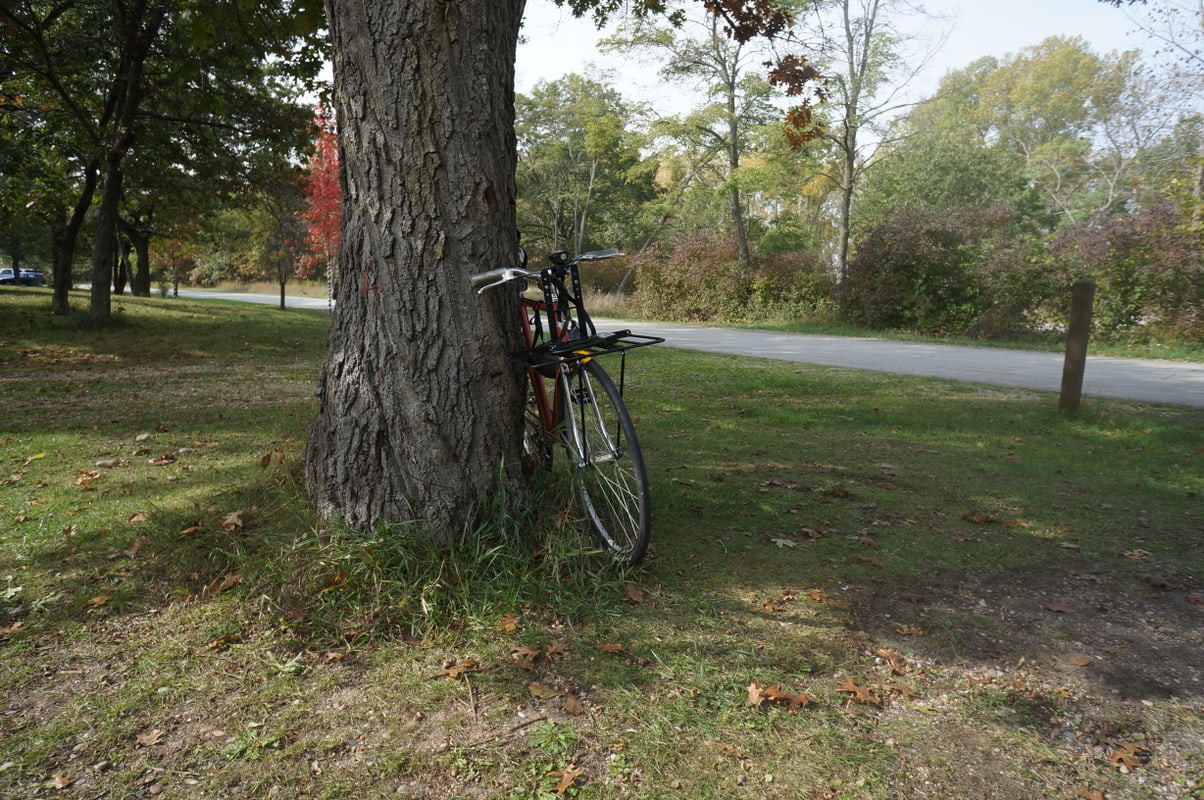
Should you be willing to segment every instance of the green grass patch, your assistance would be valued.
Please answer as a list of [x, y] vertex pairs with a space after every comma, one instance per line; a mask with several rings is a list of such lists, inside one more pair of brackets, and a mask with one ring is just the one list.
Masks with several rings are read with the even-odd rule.
[[1102, 400], [1067, 418], [1050, 394], [652, 348], [630, 355], [627, 390], [653, 483], [655, 526], [649, 562], [636, 572], [615, 567], [583, 533], [570, 491], [555, 473], [526, 499], [482, 508], [474, 537], [454, 549], [435, 548], [406, 525], [361, 534], [314, 518], [305, 499], [301, 465], [328, 319], [324, 313], [202, 302], [118, 299], [112, 326], [49, 316], [44, 291], [0, 293], [0, 656], [0, 796], [175, 796], [708, 798], [1077, 797], [1199, 797], [1204, 758], [1200, 673], [1204, 509], [1204, 417], [1198, 410]]

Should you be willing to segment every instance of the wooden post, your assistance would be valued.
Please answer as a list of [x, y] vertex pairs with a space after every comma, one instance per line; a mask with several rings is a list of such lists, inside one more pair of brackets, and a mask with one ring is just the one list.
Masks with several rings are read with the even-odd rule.
[[1072, 299], [1059, 406], [1062, 411], [1074, 413], [1079, 410], [1080, 405], [1095, 291], [1095, 282], [1086, 278], [1075, 282], [1072, 291]]

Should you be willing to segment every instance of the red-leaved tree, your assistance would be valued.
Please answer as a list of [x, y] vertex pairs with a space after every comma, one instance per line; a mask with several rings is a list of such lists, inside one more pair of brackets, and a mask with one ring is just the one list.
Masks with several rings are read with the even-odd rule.
[[311, 278], [323, 272], [328, 276], [337, 258], [340, 242], [341, 203], [342, 199], [339, 178], [339, 162], [335, 121], [331, 110], [319, 103], [315, 113], [315, 123], [318, 133], [314, 151], [310, 159], [305, 193], [307, 204], [301, 215], [306, 227], [306, 251], [298, 259], [297, 278]]

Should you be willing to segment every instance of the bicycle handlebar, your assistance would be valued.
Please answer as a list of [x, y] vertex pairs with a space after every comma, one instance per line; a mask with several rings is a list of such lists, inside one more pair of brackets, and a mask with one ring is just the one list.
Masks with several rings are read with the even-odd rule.
[[[474, 274], [470, 276], [471, 285], [478, 290], [478, 295], [490, 289], [518, 279], [537, 278], [541, 276], [541, 270], [529, 270], [519, 267], [505, 267]], [[545, 269], [564, 269], [572, 265], [585, 261], [602, 260], [625, 255], [622, 251], [615, 249], [592, 251], [580, 254], [571, 261], [566, 260], [558, 264], [554, 262], [553, 266]], [[552, 254], [554, 259], [561, 254]]]

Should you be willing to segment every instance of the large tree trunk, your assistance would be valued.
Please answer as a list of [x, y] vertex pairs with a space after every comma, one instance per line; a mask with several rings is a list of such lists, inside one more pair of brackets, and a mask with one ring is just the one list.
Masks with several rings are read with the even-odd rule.
[[339, 3], [326, 3], [332, 40], [343, 202], [336, 308], [319, 385], [319, 410], [309, 437], [306, 464], [311, 499], [318, 512], [360, 528], [405, 519], [428, 519], [433, 535], [444, 540], [462, 533], [476, 503], [495, 492], [503, 480], [520, 481], [521, 372], [508, 364], [504, 353], [518, 348], [516, 296], [500, 289], [480, 298], [468, 285], [471, 272], [513, 264], [516, 247], [513, 100], [514, 57], [524, 0], [413, 0], [403, 3]]

